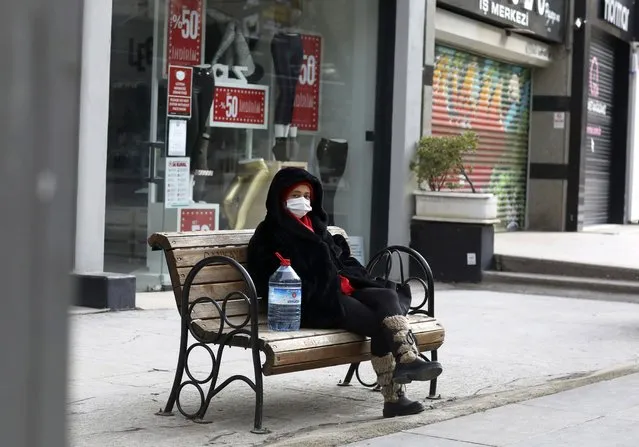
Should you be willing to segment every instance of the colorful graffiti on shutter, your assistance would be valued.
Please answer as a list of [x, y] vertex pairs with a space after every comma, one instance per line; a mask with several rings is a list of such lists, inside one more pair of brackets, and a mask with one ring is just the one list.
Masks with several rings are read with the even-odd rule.
[[446, 47], [437, 46], [433, 85], [432, 135], [453, 135], [472, 129], [479, 137], [479, 145], [476, 155], [468, 159], [468, 164], [474, 166], [470, 178], [478, 191], [494, 193], [498, 198], [501, 227], [512, 231], [524, 227], [527, 172], [528, 134], [531, 77], [528, 69], [488, 59]]

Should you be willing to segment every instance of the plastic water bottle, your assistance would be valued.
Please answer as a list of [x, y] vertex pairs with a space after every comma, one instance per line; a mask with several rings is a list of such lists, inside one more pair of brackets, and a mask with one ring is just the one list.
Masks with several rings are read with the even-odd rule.
[[301, 313], [302, 283], [299, 277], [290, 265], [290, 260], [283, 258], [278, 252], [276, 254], [280, 260], [280, 266], [269, 279], [268, 304], [268, 311], [267, 316], [269, 329], [275, 331], [296, 331], [300, 329]]

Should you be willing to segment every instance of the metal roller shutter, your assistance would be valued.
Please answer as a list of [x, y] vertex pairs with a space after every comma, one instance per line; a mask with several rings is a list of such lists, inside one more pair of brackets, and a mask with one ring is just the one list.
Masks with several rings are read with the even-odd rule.
[[615, 63], [613, 43], [602, 34], [593, 33], [589, 52], [588, 71], [588, 82], [587, 125], [585, 143], [586, 165], [584, 203], [584, 225], [590, 225], [608, 223], [609, 219], [610, 197], [610, 183], [612, 152], [613, 77]]
[[479, 136], [479, 145], [476, 155], [467, 161], [474, 166], [470, 177], [478, 191], [494, 193], [498, 198], [499, 208], [500, 229], [516, 230], [524, 228], [526, 199], [530, 94], [531, 76], [530, 69], [496, 61], [443, 46], [437, 46], [433, 88], [432, 135], [455, 135], [467, 130], [473, 130]]

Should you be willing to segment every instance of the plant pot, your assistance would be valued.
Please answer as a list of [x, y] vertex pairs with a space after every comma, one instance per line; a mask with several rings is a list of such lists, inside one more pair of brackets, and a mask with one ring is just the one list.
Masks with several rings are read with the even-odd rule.
[[485, 223], [486, 224], [497, 222], [497, 198], [492, 194], [486, 193], [450, 192], [414, 191], [416, 203], [416, 219], [446, 222]]

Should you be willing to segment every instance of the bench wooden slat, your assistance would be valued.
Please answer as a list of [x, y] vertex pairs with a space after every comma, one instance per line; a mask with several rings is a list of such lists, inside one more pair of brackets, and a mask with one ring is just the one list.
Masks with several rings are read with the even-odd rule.
[[[301, 329], [298, 331], [287, 332], [279, 331], [272, 331], [268, 329], [266, 317], [263, 313], [259, 315], [259, 339], [265, 343], [283, 340], [294, 339], [302, 339], [310, 337], [343, 333], [344, 331], [340, 329]], [[220, 322], [217, 318], [197, 321], [197, 325], [202, 334], [211, 336], [218, 333]], [[235, 325], [239, 325], [245, 320], [245, 316], [236, 316], [228, 319]], [[233, 330], [226, 325], [224, 332], [229, 332]]]
[[[288, 351], [293, 351], [301, 349], [310, 349], [329, 344], [350, 343], [357, 341], [362, 341], [367, 338], [342, 330], [331, 330], [331, 332], [326, 334], [319, 334], [314, 337], [294, 336], [290, 338], [281, 338], [278, 332], [269, 331], [264, 333], [260, 331], [260, 338], [265, 340], [275, 352], [282, 353]], [[424, 332], [431, 330], [440, 330], [436, 320], [427, 316], [417, 315], [409, 318], [413, 332], [417, 331]], [[336, 334], [342, 334], [342, 339]]]
[[216, 247], [178, 249], [172, 250], [172, 255], [175, 260], [176, 267], [180, 268], [185, 267], [192, 267], [198, 262], [206, 258], [213, 256], [227, 256], [244, 265], [247, 261], [247, 249], [243, 246], [230, 246], [226, 247]]
[[[149, 237], [148, 242], [153, 249], [160, 250], [173, 250], [187, 248], [209, 247], [232, 246], [240, 246], [247, 245], [255, 230], [250, 229], [248, 230], [229, 230], [186, 232], [169, 232], [155, 233]], [[340, 234], [348, 240], [348, 236], [344, 230], [338, 227], [331, 226], [327, 228], [331, 234]]]
[[269, 376], [317, 369], [335, 366], [348, 365], [348, 364], [362, 362], [370, 360], [370, 354], [362, 355], [353, 357], [337, 358], [317, 360], [302, 363], [285, 365], [277, 367], [264, 367], [263, 372], [264, 376]]
[[[213, 265], [204, 268], [195, 276], [193, 284], [198, 284], [202, 285], [206, 284], [225, 283], [238, 281], [242, 280], [242, 276], [238, 270], [231, 266], [227, 265]], [[183, 285], [192, 267], [184, 267], [182, 268], [177, 268], [177, 272], [179, 279], [179, 284]]]
[[359, 339], [361, 340], [355, 340], [349, 343], [337, 344], [280, 353], [274, 352], [273, 357], [273, 361], [264, 365], [264, 369], [280, 368], [287, 365], [298, 365], [308, 362], [321, 360], [328, 361], [335, 358], [347, 359], [370, 355], [370, 340]]
[[[192, 310], [192, 318], [202, 320], [216, 320], [220, 318], [217, 308], [211, 303], [202, 302], [195, 305]], [[243, 321], [248, 312], [248, 304], [243, 300], [229, 300], [226, 305], [226, 309], [225, 310], [227, 317], [243, 317], [238, 320]], [[223, 303], [219, 303], [221, 308]], [[233, 322], [232, 318], [230, 322]]]
[[[315, 337], [313, 341], [318, 344], [314, 347], [309, 347], [304, 339], [282, 344], [270, 343], [265, 348], [272, 351], [274, 356], [273, 367], [310, 361], [320, 358], [351, 357], [370, 353], [370, 340], [366, 339], [347, 332], [340, 334]], [[443, 332], [441, 327], [434, 322], [415, 324], [412, 327], [416, 342], [422, 351], [432, 349], [434, 345], [437, 347], [443, 343]], [[280, 351], [281, 347], [287, 350]]]
[[155, 249], [172, 250], [186, 248], [209, 247], [229, 246], [238, 245], [247, 245], [255, 230], [221, 230], [219, 231], [178, 232], [166, 233], [156, 233], [151, 236], [148, 241], [150, 246]]
[[[281, 342], [269, 342], [268, 337], [260, 338], [272, 351], [278, 355], [280, 359], [280, 363], [288, 363], [287, 356], [294, 356], [296, 352], [324, 348], [350, 344], [360, 344], [368, 342], [366, 338], [343, 330], [336, 333], [303, 338], [297, 338]], [[414, 324], [411, 328], [417, 343], [419, 347], [427, 347], [430, 351], [432, 345], [440, 345], [443, 343], [444, 335], [443, 327], [435, 321]], [[316, 345], [314, 347], [306, 345], [309, 342]]]
[[[201, 297], [209, 297], [219, 301], [223, 300], [226, 296], [235, 291], [247, 294], [248, 292], [248, 285], [243, 281], [234, 281], [232, 282], [227, 282], [208, 284], [195, 285], [191, 287], [189, 302], [192, 302]], [[178, 287], [179, 291], [173, 291], [176, 293], [182, 293], [183, 286]], [[248, 313], [248, 306], [246, 310]]]

